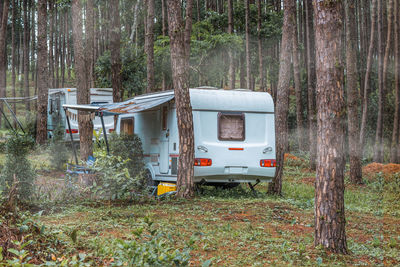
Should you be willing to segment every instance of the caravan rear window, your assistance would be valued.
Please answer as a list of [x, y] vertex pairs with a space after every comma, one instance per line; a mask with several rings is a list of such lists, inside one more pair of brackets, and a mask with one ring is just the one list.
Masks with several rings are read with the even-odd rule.
[[218, 139], [222, 141], [241, 141], [245, 140], [245, 117], [243, 113], [223, 113], [221, 111], [218, 115]]
[[130, 135], [133, 135], [134, 131], [134, 118], [122, 118], [121, 121], [120, 132], [123, 133]]

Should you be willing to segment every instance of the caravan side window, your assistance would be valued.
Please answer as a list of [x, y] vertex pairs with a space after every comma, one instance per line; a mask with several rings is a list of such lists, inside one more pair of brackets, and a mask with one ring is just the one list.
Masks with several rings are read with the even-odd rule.
[[245, 141], [245, 117], [243, 113], [230, 113], [228, 112], [224, 113], [220, 112], [218, 115], [218, 139], [222, 141]]
[[133, 135], [134, 133], [134, 119], [133, 117], [131, 118], [123, 118], [121, 119], [120, 132], [123, 133], [130, 135]]

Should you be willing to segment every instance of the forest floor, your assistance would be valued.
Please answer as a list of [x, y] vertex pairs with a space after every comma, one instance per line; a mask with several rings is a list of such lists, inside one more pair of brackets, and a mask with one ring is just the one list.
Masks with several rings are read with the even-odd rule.
[[[39, 227], [56, 237], [58, 243], [46, 257], [60, 263], [74, 255], [84, 263], [95, 266], [119, 264], [115, 261], [123, 259], [122, 251], [126, 241], [135, 240], [139, 243], [148, 243], [156, 235], [166, 237], [156, 242], [162, 242], [167, 249], [190, 253], [189, 266], [263, 266], [267, 265], [282, 266], [286, 265], [319, 266], [376, 265], [389, 266], [400, 265], [400, 181], [397, 166], [369, 165], [364, 167], [365, 184], [358, 186], [351, 185], [346, 181], [345, 201], [346, 213], [346, 231], [349, 254], [344, 256], [329, 253], [313, 244], [314, 238], [314, 187], [315, 173], [309, 170], [305, 160], [289, 155], [286, 161], [282, 198], [266, 195], [267, 184], [259, 184], [255, 195], [244, 185], [228, 191], [205, 186], [201, 192], [194, 200], [177, 200], [173, 199], [153, 200], [132, 203], [122, 202], [74, 201], [54, 202], [40, 205], [43, 210], [32, 216]], [[63, 186], [63, 173], [40, 171], [39, 186], [55, 188]], [[38, 169], [46, 169], [46, 159], [33, 156], [32, 160]]]

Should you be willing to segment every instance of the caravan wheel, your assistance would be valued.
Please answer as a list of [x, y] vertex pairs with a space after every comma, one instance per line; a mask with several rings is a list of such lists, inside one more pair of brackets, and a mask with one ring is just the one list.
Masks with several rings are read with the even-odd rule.
[[152, 175], [150, 171], [148, 170], [146, 170], [145, 173], [145, 182], [147, 186], [157, 186], [159, 182], [152, 179]]

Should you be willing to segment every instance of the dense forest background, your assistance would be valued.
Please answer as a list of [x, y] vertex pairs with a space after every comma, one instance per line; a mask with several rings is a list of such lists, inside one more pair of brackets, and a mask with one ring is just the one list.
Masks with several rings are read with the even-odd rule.
[[[276, 99], [277, 91], [283, 13], [281, 1], [271, 0], [250, 1], [194, 0], [190, 60], [190, 87], [209, 86], [227, 89], [240, 88], [267, 91]], [[82, 37], [84, 41], [84, 57], [87, 63], [85, 74], [89, 87], [120, 87], [120, 100], [142, 93], [172, 89], [171, 67], [166, 4], [164, 0], [130, 1], [104, 1], [88, 0], [83, 2], [82, 19]], [[398, 1], [366, 0], [348, 1], [349, 11], [354, 13], [348, 22], [345, 17], [347, 6], [343, 5], [343, 25], [342, 48], [354, 38], [355, 44], [355, 61], [356, 73], [349, 79], [348, 65], [344, 65], [345, 83], [356, 85], [356, 99], [350, 104], [356, 107], [356, 114], [352, 113], [360, 139], [364, 160], [399, 162], [397, 154], [394, 150], [398, 143], [398, 82], [398, 52], [399, 48], [398, 33]], [[0, 43], [3, 54], [1, 58], [1, 97], [29, 97], [38, 94], [38, 38], [40, 34], [38, 25], [45, 18], [47, 49], [48, 73], [47, 88], [75, 87], [75, 56], [72, 31], [73, 27], [70, 1], [48, 1], [46, 17], [38, 15], [38, 2], [30, 0], [3, 0], [1, 6], [2, 23]], [[295, 1], [295, 16], [292, 22], [292, 48], [289, 116], [288, 120], [290, 133], [289, 148], [293, 150], [309, 151], [314, 137], [308, 133], [314, 123], [315, 102], [315, 54], [312, 1]], [[24, 106], [16, 104], [13, 111], [23, 115]], [[25, 100], [25, 110], [35, 110], [35, 105]], [[351, 53], [348, 48], [343, 50], [343, 55]], [[346, 36], [347, 27], [352, 34]], [[113, 72], [117, 81], [112, 82]], [[185, 12], [185, 0], [181, 11]]]

